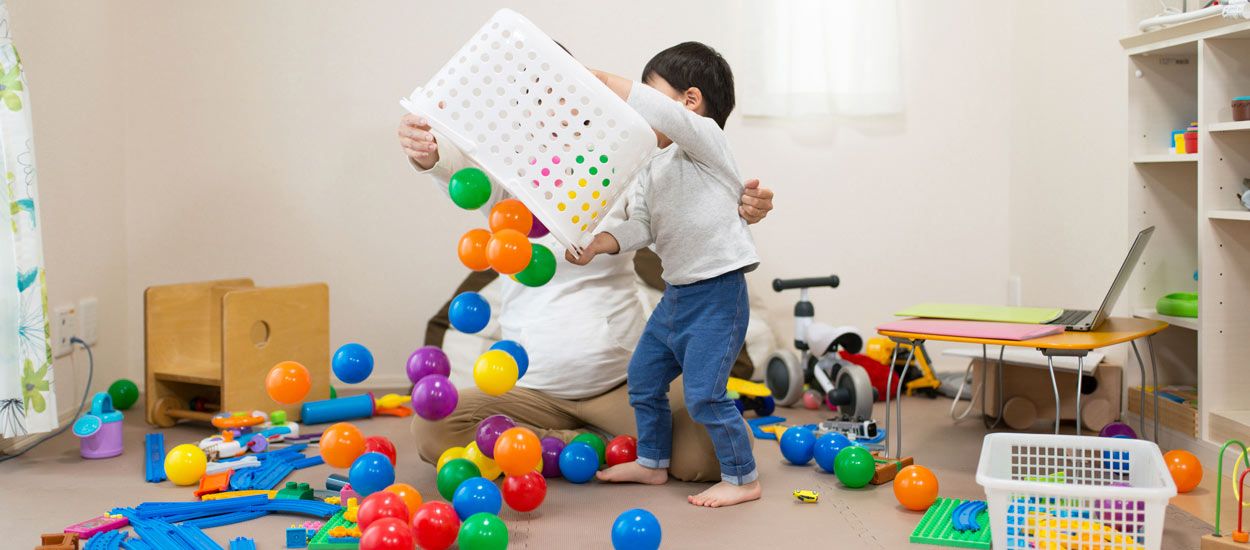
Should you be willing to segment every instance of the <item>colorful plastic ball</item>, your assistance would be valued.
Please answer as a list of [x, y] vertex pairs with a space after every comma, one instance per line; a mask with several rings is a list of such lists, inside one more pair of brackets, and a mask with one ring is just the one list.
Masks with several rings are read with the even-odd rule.
[[469, 167], [459, 170], [453, 174], [449, 182], [449, 195], [453, 202], [461, 208], [468, 210], [475, 210], [482, 207], [490, 198], [492, 190], [489, 178], [481, 169]]
[[463, 520], [475, 514], [483, 512], [498, 514], [502, 507], [502, 498], [499, 488], [492, 482], [481, 477], [474, 477], [466, 480], [459, 485], [453, 495], [452, 503], [458, 516]]
[[528, 235], [529, 238], [534, 239], [540, 238], [548, 235], [550, 231], [536, 215], [533, 219], [533, 224]]
[[423, 499], [419, 491], [411, 485], [404, 483], [394, 483], [383, 490], [399, 497], [406, 506], [409, 513], [409, 517], [405, 518], [405, 521], [410, 520], [412, 515], [414, 515], [422, 504]]
[[532, 228], [534, 217], [519, 199], [511, 198], [497, 202], [488, 216], [488, 224], [492, 232], [498, 232], [505, 229], [511, 229], [528, 236]]
[[413, 516], [411, 522], [411, 527], [417, 545], [426, 550], [445, 550], [454, 544], [460, 528], [460, 521], [452, 506], [444, 502], [430, 501], [421, 505]]
[[507, 430], [500, 435], [495, 445], [493, 458], [503, 472], [509, 476], [520, 476], [533, 471], [542, 464], [542, 446], [536, 434], [527, 428], [523, 427], [514, 427]]
[[366, 497], [384, 489], [395, 482], [395, 473], [394, 468], [387, 457], [381, 453], [375, 452], [365, 452], [352, 463], [349, 472], [349, 481], [353, 489], [362, 496]]
[[448, 416], [454, 411], [458, 403], [458, 392], [453, 384], [445, 375], [431, 374], [424, 377], [413, 386], [411, 404], [414, 411], [422, 418], [432, 421], [439, 420]]
[[411, 550], [415, 543], [412, 531], [406, 520], [393, 517], [386, 517], [377, 520], [366, 528], [363, 528], [359, 544], [359, 550]]
[[397, 452], [393, 443], [387, 438], [383, 436], [370, 436], [366, 438], [365, 447], [365, 452], [377, 452], [385, 455], [393, 466], [397, 464]]
[[319, 442], [320, 454], [326, 464], [336, 468], [349, 468], [365, 451], [366, 439], [357, 427], [348, 423], [337, 423], [332, 425], [324, 431]]
[[489, 416], [479, 422], [475, 436], [475, 441], [479, 450], [485, 455], [494, 459], [494, 453], [495, 445], [502, 433], [516, 426], [515, 422], [506, 415], [498, 414]]
[[612, 543], [614, 550], [655, 550], [659, 548], [662, 540], [662, 530], [659, 522], [655, 515], [644, 509], [635, 508], [625, 511], [617, 517], [613, 524], [611, 536]]
[[465, 458], [465, 447], [458, 447], [451, 447], [445, 450], [440, 456], [436, 464], [436, 472], [441, 469], [448, 461], [459, 458]]
[[859, 446], [850, 446], [840, 451], [835, 460], [835, 473], [841, 483], [845, 486], [852, 489], [864, 487], [870, 482], [875, 473], [875, 463], [869, 451]]
[[176, 485], [184, 486], [196, 484], [205, 473], [207, 464], [207, 458], [204, 452], [197, 446], [193, 444], [181, 444], [170, 450], [165, 457], [164, 466], [167, 478]]
[[292, 404], [302, 401], [306, 396], [311, 388], [311, 376], [307, 368], [301, 364], [293, 361], [284, 361], [271, 368], [265, 380], [266, 390], [270, 398], [279, 403], [286, 404]]
[[607, 445], [605, 456], [607, 466], [613, 466], [624, 463], [636, 461], [637, 457], [637, 441], [633, 436], [627, 435], [620, 435], [610, 441]]
[[507, 477], [503, 482], [502, 491], [503, 498], [509, 507], [519, 512], [529, 512], [539, 507], [544, 500], [547, 492], [547, 485], [543, 475], [537, 472], [529, 472], [524, 475]]
[[1203, 469], [1200, 461], [1190, 451], [1175, 449], [1164, 454], [1164, 460], [1177, 488], [1178, 493], [1186, 493], [1191, 491], [1199, 485], [1203, 476]]
[[571, 442], [561, 451], [559, 461], [561, 475], [569, 481], [576, 484], [582, 484], [591, 480], [597, 471], [599, 466], [598, 456], [594, 448], [584, 442]]
[[606, 444], [603, 438], [594, 433], [586, 432], [580, 434], [572, 439], [569, 443], [574, 443], [578, 442], [587, 444], [595, 450], [600, 466], [606, 464]]
[[388, 517], [400, 519], [407, 525], [409, 518], [409, 510], [406, 504], [400, 496], [394, 493], [383, 490], [366, 496], [360, 503], [357, 513], [357, 524], [362, 530], [366, 529], [377, 520]]
[[841, 450], [853, 445], [853, 444], [844, 434], [834, 432], [825, 434], [818, 438], [813, 449], [813, 457], [818, 466], [827, 473], [835, 473], [835, 461], [837, 456]]
[[561, 452], [566, 445], [563, 441], [557, 438], [548, 436], [544, 437], [540, 440], [543, 450], [543, 458], [542, 475], [546, 478], [557, 478], [561, 476], [560, 465], [559, 461]]
[[358, 343], [349, 343], [340, 347], [333, 355], [331, 361], [332, 370], [337, 378], [345, 383], [354, 384], [364, 381], [372, 372], [374, 365], [374, 359], [372, 353], [364, 346]]
[[473, 367], [473, 378], [478, 388], [487, 395], [500, 396], [513, 388], [518, 378], [519, 371], [517, 361], [504, 350], [488, 350], [478, 357]]
[[458, 545], [459, 550], [506, 550], [509, 541], [507, 526], [497, 515], [488, 513], [478, 513], [464, 520], [460, 527]]
[[509, 275], [519, 273], [528, 266], [532, 256], [532, 246], [525, 234], [511, 229], [503, 229], [492, 234], [491, 238], [487, 246], [487, 255], [490, 266], [499, 273]]
[[1106, 425], [1100, 430], [1099, 435], [1101, 437], [1111, 437], [1124, 436], [1130, 439], [1137, 439], [1137, 435], [1131, 426], [1121, 422], [1111, 422]]
[[816, 410], [820, 408], [820, 406], [824, 400], [820, 392], [810, 389], [803, 392], [802, 400], [804, 408], [810, 410]]
[[480, 477], [481, 473], [479, 468], [472, 462], [467, 459], [461, 458], [450, 460], [437, 471], [436, 482], [438, 491], [443, 498], [449, 501], [453, 499], [456, 490], [462, 482], [470, 478]]
[[133, 381], [123, 378], [115, 381], [110, 385], [107, 391], [116, 410], [126, 410], [133, 406], [137, 400], [139, 395], [139, 391], [137, 385]]
[[518, 343], [512, 340], [502, 340], [492, 345], [489, 350], [499, 350], [507, 352], [516, 361], [518, 369], [518, 380], [524, 376], [528, 369], [529, 359], [528, 354], [524, 348]]
[[415, 384], [427, 375], [436, 374], [446, 377], [450, 375], [451, 368], [449, 358], [441, 349], [435, 346], [423, 346], [412, 353], [406, 362], [406, 373], [410, 381]]
[[936, 501], [939, 491], [939, 485], [936, 476], [927, 468], [917, 465], [912, 465], [904, 468], [897, 473], [893, 483], [894, 496], [903, 507], [913, 511], [925, 511]]
[[498, 478], [502, 473], [502, 471], [493, 459], [485, 455], [474, 441], [465, 446], [465, 458], [470, 460], [480, 469], [480, 476], [492, 481]]
[[479, 332], [489, 324], [491, 310], [488, 302], [479, 294], [475, 292], [463, 292], [451, 300], [448, 313], [451, 325], [457, 330], [467, 334], [471, 334]]
[[515, 274], [514, 278], [523, 285], [531, 287], [539, 287], [544, 285], [553, 278], [556, 270], [556, 262], [554, 253], [547, 247], [541, 244], [533, 243], [531, 249], [530, 259], [525, 268]]
[[812, 461], [816, 439], [814, 433], [809, 429], [795, 426], [787, 429], [782, 435], [780, 442], [780, 450], [785, 459], [794, 465], [804, 465]]
[[458, 243], [457, 250], [458, 257], [464, 266], [473, 271], [484, 271], [490, 269], [486, 251], [491, 235], [489, 231], [479, 228], [474, 228], [463, 234]]

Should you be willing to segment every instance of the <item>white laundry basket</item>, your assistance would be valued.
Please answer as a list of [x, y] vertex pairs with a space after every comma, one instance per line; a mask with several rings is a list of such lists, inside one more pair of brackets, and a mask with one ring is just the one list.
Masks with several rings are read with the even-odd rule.
[[985, 436], [976, 478], [986, 493], [994, 549], [1052, 548], [1145, 549], [1160, 549], [1165, 507], [1177, 491], [1156, 444], [1148, 441], [1113, 438], [1007, 433], [998, 433]]
[[497, 13], [425, 84], [400, 102], [408, 111], [428, 118], [432, 127], [482, 167], [490, 177], [523, 202], [563, 245], [579, 251], [656, 146], [656, 138], [644, 119], [525, 17], [505, 8]]

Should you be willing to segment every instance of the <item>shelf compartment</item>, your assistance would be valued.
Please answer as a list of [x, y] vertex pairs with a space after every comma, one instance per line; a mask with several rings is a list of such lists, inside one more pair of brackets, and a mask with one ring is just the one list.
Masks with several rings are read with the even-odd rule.
[[1142, 164], [1187, 163], [1196, 163], [1198, 159], [1197, 153], [1189, 154], [1163, 153], [1145, 154], [1134, 157], [1133, 162], [1140, 165]]
[[1214, 442], [1223, 442], [1231, 439], [1244, 440], [1250, 436], [1250, 410], [1224, 410], [1209, 412], [1208, 419], [1209, 439]]
[[1222, 122], [1209, 124], [1207, 129], [1211, 132], [1227, 132], [1250, 131], [1250, 121], [1233, 121], [1229, 122]]
[[1214, 211], [1208, 212], [1207, 217], [1213, 220], [1231, 220], [1250, 221], [1250, 211], [1242, 210], [1218, 210]]
[[1144, 308], [1140, 308], [1134, 311], [1134, 317], [1164, 321], [1168, 323], [1172, 326], [1183, 328], [1195, 331], [1199, 330], [1198, 318], [1179, 317], [1160, 314], [1155, 309]]

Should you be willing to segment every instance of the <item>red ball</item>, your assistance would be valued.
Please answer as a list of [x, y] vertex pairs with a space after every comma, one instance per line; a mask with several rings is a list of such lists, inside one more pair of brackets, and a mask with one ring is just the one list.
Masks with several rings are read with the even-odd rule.
[[634, 437], [627, 435], [621, 435], [611, 440], [606, 449], [606, 462], [608, 466], [612, 466], [623, 463], [632, 462], [637, 459], [637, 443]]
[[395, 446], [388, 438], [381, 436], [371, 436], [366, 439], [365, 446], [365, 452], [378, 452], [386, 456], [394, 467], [397, 461], [397, 452]]
[[444, 550], [455, 544], [460, 528], [460, 521], [453, 507], [449, 504], [437, 501], [423, 503], [411, 520], [411, 527], [416, 543], [426, 550]]
[[406, 505], [401, 496], [389, 491], [378, 491], [364, 498], [359, 507], [357, 514], [357, 522], [362, 531], [369, 527], [375, 522], [387, 518], [396, 518], [406, 521], [410, 516]]
[[502, 486], [502, 492], [503, 498], [510, 508], [520, 512], [529, 512], [540, 506], [545, 498], [547, 487], [544, 477], [539, 472], [530, 472], [520, 476], [510, 476], [506, 478]]
[[396, 518], [382, 518], [371, 524], [368, 528], [363, 530], [359, 545], [359, 550], [412, 550], [415, 543], [413, 533], [407, 522]]

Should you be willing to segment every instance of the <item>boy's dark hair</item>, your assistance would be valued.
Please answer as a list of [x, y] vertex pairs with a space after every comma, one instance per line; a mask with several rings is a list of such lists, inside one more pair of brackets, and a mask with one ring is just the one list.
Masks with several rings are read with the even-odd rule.
[[697, 42], [685, 42], [659, 52], [645, 66], [642, 73], [642, 81], [646, 82], [651, 76], [659, 76], [669, 83], [672, 87], [680, 91], [693, 87], [701, 90], [706, 107], [706, 116], [716, 121], [719, 126], [723, 128], [729, 115], [735, 107], [735, 98], [733, 74], [729, 65], [722, 55], [707, 45]]

